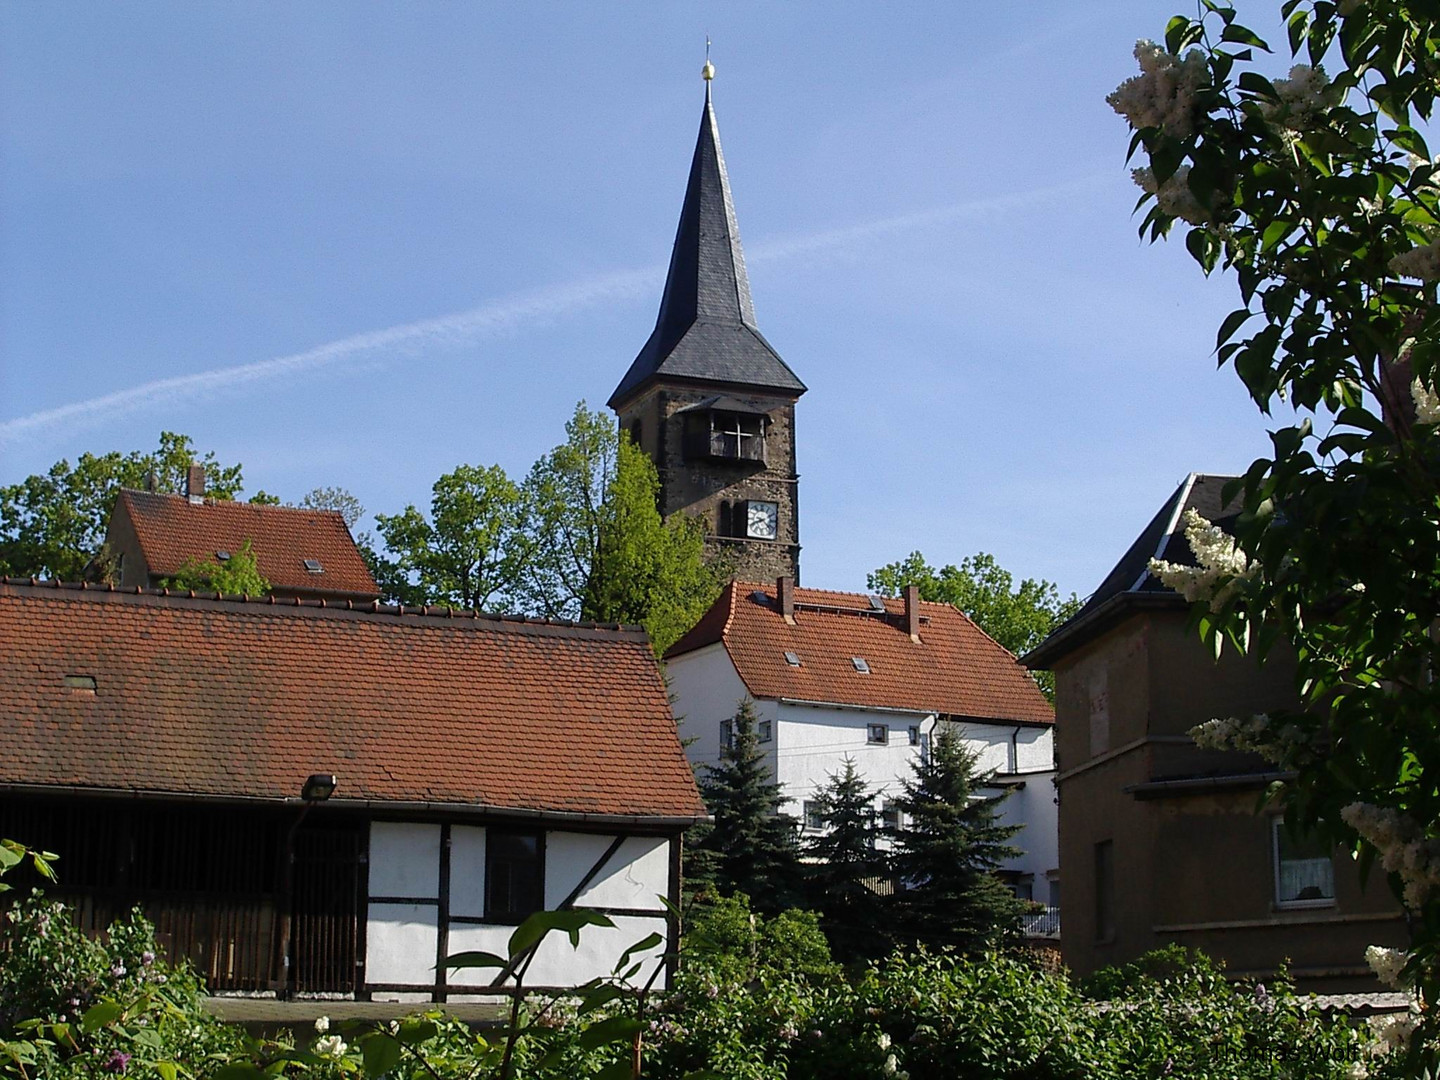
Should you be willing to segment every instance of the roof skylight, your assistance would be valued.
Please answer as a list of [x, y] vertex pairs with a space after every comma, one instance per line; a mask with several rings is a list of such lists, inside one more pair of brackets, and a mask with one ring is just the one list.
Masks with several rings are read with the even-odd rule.
[[303, 559], [304, 567], [308, 573], [319, 574], [324, 572], [320, 560], [311, 558]]
[[798, 653], [791, 651], [784, 651], [784, 657], [787, 663], [791, 666], [797, 667], [801, 666], [801, 661]]
[[862, 657], [855, 656], [851, 658], [852, 665], [858, 673], [866, 674], [870, 674], [870, 668], [866, 659]]

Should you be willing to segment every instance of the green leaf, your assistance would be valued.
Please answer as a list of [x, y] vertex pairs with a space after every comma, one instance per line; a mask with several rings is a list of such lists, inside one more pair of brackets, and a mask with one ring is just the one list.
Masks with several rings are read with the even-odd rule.
[[613, 970], [618, 971], [625, 966], [634, 954], [647, 951], [663, 943], [664, 939], [662, 935], [657, 932], [653, 932], [625, 949]]
[[1231, 23], [1224, 28], [1220, 37], [1220, 41], [1234, 42], [1259, 48], [1265, 51], [1271, 51], [1269, 46], [1253, 32], [1247, 28], [1235, 23]]
[[586, 926], [614, 927], [614, 923], [608, 917], [593, 911], [570, 909], [559, 911], [546, 911], [538, 912], [526, 919], [511, 936], [508, 947], [512, 959], [534, 947], [544, 936], [553, 930], [564, 932], [569, 936], [572, 946], [578, 946], [580, 930]]
[[423, 1017], [410, 1017], [401, 1022], [397, 1035], [400, 1042], [406, 1045], [415, 1045], [431, 1038], [438, 1034], [438, 1026], [434, 1021]]
[[124, 1014], [124, 1008], [121, 1004], [111, 1001], [103, 1001], [88, 1009], [83, 1015], [81, 1022], [82, 1031], [90, 1033], [112, 1024]]
[[363, 1039], [361, 1045], [365, 1074], [372, 1079], [383, 1076], [397, 1066], [401, 1057], [402, 1046], [398, 1040], [386, 1032], [377, 1032]]
[[155, 1069], [161, 1078], [161, 1080], [177, 1080], [178, 1076], [178, 1069], [176, 1065], [169, 1061], [161, 1061], [155, 1063]]
[[645, 1026], [643, 1022], [628, 1016], [618, 1016], [605, 1019], [587, 1027], [578, 1037], [577, 1042], [583, 1049], [590, 1050], [606, 1044], [628, 1040]]
[[584, 1015], [611, 1002], [624, 995], [624, 991], [621, 987], [611, 984], [606, 984], [584, 994], [582, 1002], [577, 1011], [577, 1015]]
[[1217, 351], [1228, 342], [1234, 334], [1254, 313], [1242, 308], [1230, 313], [1223, 322], [1217, 334], [1216, 345]]
[[482, 968], [502, 968], [508, 965], [508, 960], [492, 953], [481, 951], [467, 951], [448, 956], [445, 961], [446, 970]]

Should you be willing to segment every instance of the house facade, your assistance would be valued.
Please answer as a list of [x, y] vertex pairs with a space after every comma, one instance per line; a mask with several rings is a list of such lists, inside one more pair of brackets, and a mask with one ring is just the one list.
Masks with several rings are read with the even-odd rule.
[[807, 833], [819, 830], [816, 794], [850, 760], [876, 794], [876, 820], [897, 825], [900, 813], [892, 803], [942, 724], [951, 726], [977, 756], [980, 769], [993, 772], [990, 795], [1012, 792], [1000, 811], [1004, 822], [1022, 827], [1014, 842], [1024, 853], [1004, 869], [1020, 896], [1054, 906], [1059, 896], [1051, 707], [1014, 658], [952, 606], [921, 602], [915, 589], [900, 599], [799, 588], [785, 577], [767, 585], [732, 581], [697, 626], [666, 653], [667, 674], [680, 733], [692, 762], [701, 767], [717, 764], [740, 702], [754, 700], [760, 747], [787, 800], [786, 809]]
[[[295, 600], [219, 601], [138, 591], [11, 581], [0, 585], [0, 833], [60, 853], [61, 883], [51, 891], [73, 903], [83, 924], [98, 931], [137, 902], [147, 911], [171, 957], [190, 959], [216, 992], [341, 995], [392, 1000], [450, 1000], [505, 991], [495, 971], [445, 971], [444, 957], [471, 949], [503, 953], [514, 926], [535, 910], [573, 907], [604, 912], [616, 925], [585, 930], [578, 951], [563, 937], [544, 940], [527, 972], [527, 986], [569, 987], [608, 973], [625, 949], [655, 931], [666, 940], [645, 954], [647, 976], [676, 946], [678, 927], [664, 901], [678, 899], [681, 833], [705, 815], [646, 636], [641, 631], [431, 610]], [[318, 802], [306, 788], [333, 777], [334, 794]]]
[[223, 563], [249, 542], [259, 571], [271, 584], [273, 594], [282, 598], [325, 599], [329, 602], [373, 602], [381, 593], [340, 512], [255, 504], [207, 498], [203, 466], [190, 466], [185, 494], [125, 489], [119, 493], [108, 528], [106, 546], [114, 566], [115, 583], [125, 589], [159, 587], [191, 561]]
[[761, 578], [788, 575], [798, 579], [800, 546], [794, 405], [807, 388], [770, 345], [758, 327], [710, 91], [711, 68], [707, 67], [706, 99], [655, 329], [608, 400], [623, 430], [655, 461], [660, 482], [660, 511], [667, 517], [682, 512], [703, 522], [708, 556], [722, 559], [738, 576]]
[[1293, 835], [1266, 799], [1268, 785], [1286, 778], [1257, 756], [1200, 749], [1186, 732], [1214, 717], [1245, 716], [1297, 707], [1293, 657], [1277, 649], [1262, 665], [1227, 648], [1217, 660], [1189, 623], [1189, 604], [1147, 572], [1150, 557], [1193, 564], [1181, 517], [1188, 507], [1223, 526], [1233, 511], [1223, 503], [1224, 476], [1192, 474], [1166, 502], [1080, 611], [1023, 660], [1028, 666], [1055, 672], [1060, 854], [1066, 897], [1063, 961], [1080, 975], [1174, 942], [1223, 959], [1231, 973], [1267, 977], [1287, 962], [1293, 975], [1310, 989], [1338, 992], [1379, 989], [1362, 956], [1368, 944], [1400, 945], [1406, 939], [1402, 913], [1379, 873], [1364, 887], [1349, 855]]

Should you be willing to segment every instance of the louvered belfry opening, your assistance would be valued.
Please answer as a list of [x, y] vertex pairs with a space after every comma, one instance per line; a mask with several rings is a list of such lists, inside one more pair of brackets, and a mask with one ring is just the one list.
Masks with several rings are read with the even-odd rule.
[[298, 810], [206, 805], [195, 802], [0, 798], [0, 835], [59, 854], [57, 883], [41, 883], [28, 868], [19, 868], [6, 879], [17, 887], [3, 898], [12, 901], [36, 886], [69, 906], [81, 930], [97, 936], [137, 905], [154, 924], [160, 949], [171, 962], [189, 961], [212, 992], [283, 991], [349, 993], [355, 990], [361, 827], [359, 821], [307, 821], [294, 835], [296, 866], [293, 891], [294, 978], [286, 988], [279, 946], [279, 914], [284, 902], [282, 865], [286, 836]]

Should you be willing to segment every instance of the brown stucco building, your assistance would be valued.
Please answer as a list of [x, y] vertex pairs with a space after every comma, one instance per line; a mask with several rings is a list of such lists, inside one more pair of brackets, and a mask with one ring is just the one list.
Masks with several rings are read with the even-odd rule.
[[1065, 963], [1081, 975], [1172, 943], [1198, 948], [1225, 962], [1230, 973], [1266, 976], [1288, 961], [1293, 975], [1309, 988], [1322, 991], [1379, 990], [1362, 957], [1367, 944], [1399, 945], [1406, 939], [1402, 912], [1378, 873], [1363, 888], [1348, 855], [1291, 838], [1276, 809], [1264, 805], [1266, 788], [1284, 777], [1256, 756], [1199, 749], [1186, 732], [1209, 719], [1295, 708], [1294, 659], [1277, 650], [1262, 666], [1228, 648], [1217, 661], [1188, 622], [1188, 604], [1147, 572], [1149, 558], [1194, 563], [1180, 523], [1186, 507], [1223, 526], [1228, 514], [1220, 493], [1228, 477], [1192, 474], [1168, 500], [1079, 613], [1023, 660], [1029, 667], [1054, 671]]
[[705, 106], [659, 313], [651, 335], [608, 401], [629, 437], [655, 460], [660, 481], [660, 510], [666, 517], [681, 512], [704, 522], [708, 556], [724, 560], [736, 576], [749, 580], [798, 579], [800, 552], [794, 404], [807, 389], [758, 329], [726, 170], [707, 81]]

